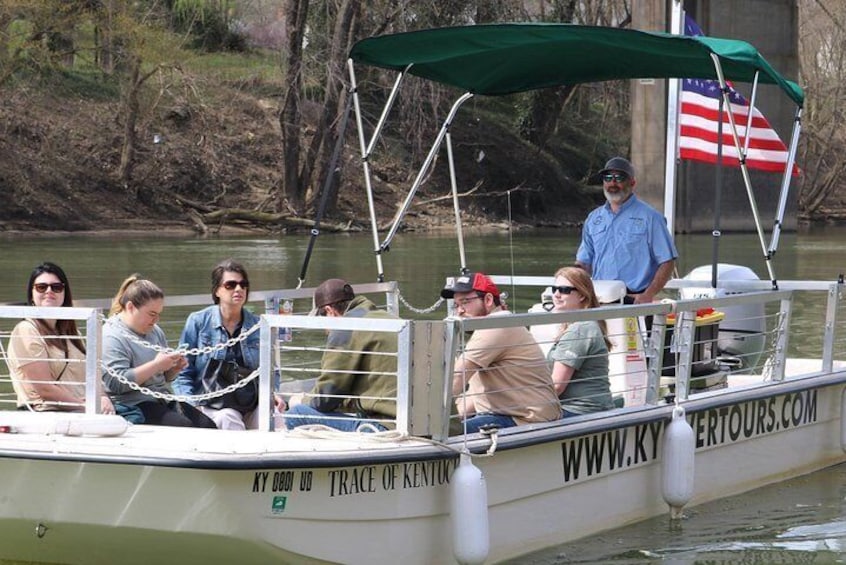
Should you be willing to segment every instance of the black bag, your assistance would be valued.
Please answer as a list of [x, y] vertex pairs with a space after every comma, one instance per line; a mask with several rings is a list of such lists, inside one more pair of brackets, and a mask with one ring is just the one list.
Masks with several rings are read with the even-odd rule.
[[[247, 377], [253, 372], [249, 369], [242, 367], [233, 361], [223, 361], [211, 358], [206, 366], [201, 378], [203, 393], [216, 392], [226, 388]], [[234, 409], [243, 414], [253, 411], [257, 407], [258, 401], [258, 379], [254, 379], [246, 385], [220, 397], [214, 398], [206, 402], [206, 406], [215, 409], [229, 408]]]

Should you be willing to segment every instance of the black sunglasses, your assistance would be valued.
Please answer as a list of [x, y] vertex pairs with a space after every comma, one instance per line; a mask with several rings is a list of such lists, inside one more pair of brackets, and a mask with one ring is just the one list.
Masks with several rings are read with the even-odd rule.
[[610, 173], [602, 175], [602, 180], [605, 182], [612, 182], [612, 181], [620, 183], [624, 182], [628, 180], [629, 176], [624, 173]]
[[56, 293], [63, 292], [65, 289], [65, 284], [61, 282], [54, 283], [36, 283], [32, 286], [37, 292], [41, 293], [45, 293], [49, 289]]
[[565, 286], [551, 286], [552, 293], [558, 292], [558, 293], [567, 295], [576, 290], [576, 287], [563, 285]]
[[230, 280], [223, 283], [222, 286], [227, 290], [234, 290], [238, 286], [245, 290], [249, 288], [249, 282], [245, 280], [236, 281]]

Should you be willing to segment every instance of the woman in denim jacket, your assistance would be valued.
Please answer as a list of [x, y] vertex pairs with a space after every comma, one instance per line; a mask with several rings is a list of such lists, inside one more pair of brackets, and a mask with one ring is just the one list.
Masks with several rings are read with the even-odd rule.
[[[219, 263], [212, 272], [212, 293], [213, 305], [189, 315], [180, 338], [181, 347], [202, 348], [218, 345], [249, 331], [259, 323], [259, 317], [244, 309], [249, 293], [249, 279], [246, 271], [240, 263], [228, 259]], [[197, 395], [224, 389], [237, 379], [249, 374], [259, 367], [260, 333], [256, 330], [245, 339], [231, 347], [213, 352], [187, 356], [188, 363], [175, 380], [174, 389], [177, 394]], [[224, 396], [202, 401], [196, 403], [199, 409], [213, 420], [219, 429], [257, 429], [257, 379], [250, 384]]]

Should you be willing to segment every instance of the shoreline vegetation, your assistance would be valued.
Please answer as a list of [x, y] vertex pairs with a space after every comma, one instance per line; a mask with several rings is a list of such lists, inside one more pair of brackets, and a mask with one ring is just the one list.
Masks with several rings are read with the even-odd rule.
[[[365, 14], [324, 13], [312, 2], [308, 25], [296, 26], [296, 10], [309, 8], [308, 0], [292, 0], [286, 9], [252, 14], [264, 3], [144, 2], [101, 2], [77, 9], [64, 0], [20, 0], [0, 6], [0, 186], [5, 198], [0, 210], [0, 236], [80, 234], [268, 234], [309, 233], [329, 170], [334, 175], [320, 233], [370, 232], [369, 213], [353, 119], [346, 127], [342, 157], [335, 167], [329, 167], [335, 142], [341, 134], [346, 55], [354, 41], [376, 33], [407, 31], [408, 19], [420, 27], [461, 23], [463, 12], [448, 17], [429, 6], [414, 6], [415, 18], [403, 18], [389, 3], [374, 2]], [[592, 177], [609, 155], [629, 155], [631, 102], [626, 80], [579, 87], [565, 87], [502, 97], [473, 99], [451, 124], [464, 229], [579, 228], [590, 210], [605, 201]], [[371, 161], [373, 198], [380, 230], [386, 229], [403, 200], [455, 92], [408, 76], [407, 98], [399, 98], [395, 114], [409, 116], [389, 126]], [[805, 174], [797, 183], [800, 222], [838, 222], [846, 220], [846, 192], [839, 187], [842, 146], [837, 135], [821, 133], [815, 119], [834, 129], [843, 121], [821, 111], [806, 115], [807, 144], [800, 151]], [[400, 231], [435, 232], [455, 229], [446, 158], [438, 156], [401, 223]], [[618, 4], [588, 0], [564, 13], [550, 12], [545, 21], [632, 25]], [[358, 80], [369, 87], [361, 101], [365, 128], [372, 132], [393, 75], [370, 68]], [[517, 13], [485, 13], [491, 21], [538, 19], [517, 9]], [[347, 33], [329, 32], [346, 16], [352, 16]], [[213, 4], [226, 5], [221, 13], [204, 13]]]

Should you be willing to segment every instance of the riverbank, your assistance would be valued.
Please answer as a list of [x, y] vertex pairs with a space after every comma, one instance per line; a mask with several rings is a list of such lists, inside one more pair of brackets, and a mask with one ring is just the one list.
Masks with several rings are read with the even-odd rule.
[[[131, 233], [152, 231], [156, 234], [307, 233], [316, 210], [313, 202], [299, 212], [278, 199], [283, 145], [278, 119], [279, 93], [268, 85], [219, 84], [203, 93], [204, 101], [166, 99], [145, 109], [136, 126], [133, 165], [126, 181], [120, 181], [126, 111], [114, 84], [88, 84], [75, 90], [58, 76], [36, 85], [0, 87], [0, 189], [4, 194], [4, 205], [0, 209], [0, 234], [74, 233]], [[561, 185], [560, 172], [538, 164], [538, 156], [516, 145], [487, 149], [488, 159], [480, 166], [469, 153], [458, 151], [457, 165], [474, 188], [461, 188], [462, 220], [466, 227], [513, 226], [576, 226], [602, 197], [594, 188]], [[369, 230], [369, 210], [351, 127], [342, 160], [338, 198], [322, 220], [322, 232]], [[447, 171], [437, 170], [422, 186], [400, 228], [404, 231], [437, 231], [455, 229]], [[374, 206], [382, 228], [404, 201], [411, 180], [409, 156], [390, 154], [373, 163]], [[483, 144], [477, 136], [490, 134], [459, 123], [468, 147]], [[544, 196], [543, 186], [558, 187]]]
[[[38, 86], [6, 86], [0, 89], [0, 186], [5, 198], [0, 210], [0, 235], [127, 234], [164, 236], [309, 233], [316, 213], [313, 193], [301, 212], [279, 200], [283, 141], [278, 119], [279, 91], [264, 84], [220, 83], [206, 90], [204, 101], [167, 99], [147, 108], [135, 131], [134, 161], [127, 181], [120, 181], [125, 111], [114, 85], [88, 85], [86, 92], [68, 91], [69, 85], [60, 82]], [[463, 224], [466, 229], [495, 230], [538, 228], [578, 229], [590, 210], [603, 202], [601, 188], [586, 183], [586, 171], [595, 170], [594, 156], [577, 150], [578, 144], [559, 141], [565, 149], [539, 151], [515, 137], [501, 123], [483, 125], [471, 109], [453, 124], [457, 140], [456, 159]], [[352, 128], [348, 128], [347, 147], [340, 162], [337, 198], [322, 220], [321, 232], [370, 232], [369, 210]], [[407, 195], [417, 164], [397, 140], [397, 149], [371, 161], [373, 201], [380, 229], [385, 229]], [[456, 229], [448, 172], [442, 162], [424, 181], [400, 227], [400, 231], [436, 233]], [[823, 221], [846, 217], [845, 202], [832, 208]], [[309, 122], [305, 127], [313, 132], [318, 124]]]

